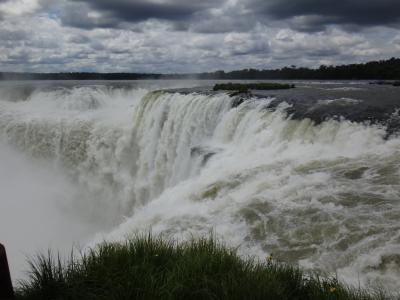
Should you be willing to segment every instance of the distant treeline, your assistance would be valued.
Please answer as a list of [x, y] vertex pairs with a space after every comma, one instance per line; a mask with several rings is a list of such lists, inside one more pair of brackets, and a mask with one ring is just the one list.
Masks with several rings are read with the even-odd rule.
[[368, 63], [331, 66], [322, 65], [316, 69], [292, 66], [279, 69], [267, 70], [247, 69], [229, 72], [219, 71], [207, 73], [185, 74], [155, 74], [133, 73], [86, 73], [81, 72], [67, 73], [16, 73], [10, 72], [4, 73], [0, 73], [0, 80], [129, 80], [152, 79], [224, 79], [228, 80], [237, 79], [335, 79], [343, 80], [348, 79], [360, 79], [395, 80], [400, 79], [400, 58], [392, 58], [388, 60], [373, 61]]

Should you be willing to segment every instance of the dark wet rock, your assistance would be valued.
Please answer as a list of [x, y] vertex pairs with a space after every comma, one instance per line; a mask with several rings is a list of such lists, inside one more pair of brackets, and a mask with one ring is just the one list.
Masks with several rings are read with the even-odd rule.
[[191, 157], [201, 157], [202, 159], [202, 165], [205, 165], [211, 157], [218, 153], [220, 151], [217, 149], [213, 149], [209, 147], [205, 146], [197, 146], [191, 148]]
[[367, 167], [362, 167], [358, 168], [351, 170], [345, 172], [344, 175], [346, 178], [354, 180], [362, 178], [362, 177], [364, 174], [368, 169]]
[[244, 101], [245, 101], [252, 97], [251, 93], [247, 92], [246, 93], [238, 92], [234, 92], [236, 93], [231, 93], [230, 95], [233, 99], [232, 104], [232, 108], [235, 108], [241, 105]]
[[247, 98], [242, 97], [239, 97], [235, 98], [232, 102], [232, 108], [235, 108], [241, 105], [246, 99]]

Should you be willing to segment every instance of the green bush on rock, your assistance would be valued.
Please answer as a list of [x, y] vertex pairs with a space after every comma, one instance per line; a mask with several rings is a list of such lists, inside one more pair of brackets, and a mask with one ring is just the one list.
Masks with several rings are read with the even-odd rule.
[[250, 90], [275, 90], [288, 89], [295, 88], [295, 84], [291, 84], [269, 83], [249, 83], [245, 84], [239, 83], [226, 83], [222, 84], [216, 84], [213, 88], [214, 91], [224, 90], [235, 91], [243, 92], [247, 92]]
[[305, 273], [298, 268], [275, 262], [271, 258], [261, 261], [240, 258], [234, 250], [225, 247], [212, 238], [194, 240], [184, 243], [177, 243], [173, 241], [147, 235], [136, 237], [123, 243], [104, 243], [91, 250], [78, 259], [71, 258], [69, 262], [62, 262], [60, 258], [54, 258], [51, 254], [38, 256], [31, 264], [30, 276], [27, 281], [21, 282], [17, 290], [17, 299], [97, 299], [241, 299], [319, 299], [386, 299], [382, 292], [369, 293], [364, 290], [350, 288], [331, 278], [327, 279]]

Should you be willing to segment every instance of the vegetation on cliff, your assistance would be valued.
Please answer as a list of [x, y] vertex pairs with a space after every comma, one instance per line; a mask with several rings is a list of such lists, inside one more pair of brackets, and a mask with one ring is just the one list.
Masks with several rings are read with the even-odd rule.
[[17, 299], [97, 299], [265, 299], [319, 299], [386, 299], [382, 292], [368, 292], [364, 290], [351, 288], [339, 283], [335, 278], [324, 278], [303, 272], [299, 268], [275, 262], [271, 256], [262, 261], [240, 258], [233, 249], [229, 249], [212, 239], [199, 239], [184, 243], [177, 243], [148, 235], [134, 238], [123, 243], [104, 243], [84, 255], [79, 259], [72, 259], [65, 263], [49, 254], [40, 256], [31, 263], [30, 277], [26, 282], [21, 282], [17, 290]]
[[250, 90], [275, 90], [286, 89], [295, 88], [295, 85], [291, 84], [269, 83], [226, 83], [222, 84], [216, 84], [213, 89], [214, 91], [225, 90], [230, 91], [247, 92]]

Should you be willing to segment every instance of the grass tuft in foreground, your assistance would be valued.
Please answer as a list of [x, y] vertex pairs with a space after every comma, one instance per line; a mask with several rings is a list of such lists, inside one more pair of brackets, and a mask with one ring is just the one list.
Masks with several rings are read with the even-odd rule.
[[214, 91], [225, 90], [243, 92], [247, 92], [250, 90], [273, 90], [288, 89], [295, 88], [295, 84], [291, 84], [269, 83], [250, 83], [246, 84], [236, 83], [225, 83], [223, 84], [216, 84], [213, 89]]
[[149, 235], [136, 237], [123, 243], [104, 243], [78, 259], [71, 258], [69, 262], [63, 263], [59, 257], [55, 258], [50, 254], [38, 256], [31, 264], [30, 278], [26, 282], [21, 282], [17, 290], [17, 299], [155, 299], [287, 299], [386, 299], [383, 293], [353, 289], [339, 283], [334, 278], [326, 279], [304, 273], [298, 268], [273, 262], [270, 258], [262, 262], [251, 260], [244, 260], [237, 256], [235, 250], [226, 248], [212, 239], [200, 239], [180, 244]]

